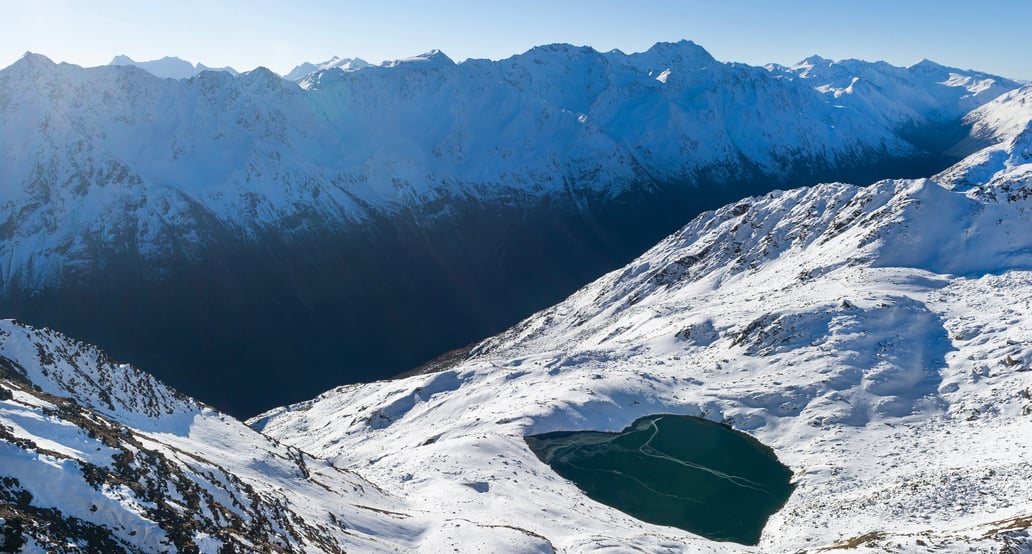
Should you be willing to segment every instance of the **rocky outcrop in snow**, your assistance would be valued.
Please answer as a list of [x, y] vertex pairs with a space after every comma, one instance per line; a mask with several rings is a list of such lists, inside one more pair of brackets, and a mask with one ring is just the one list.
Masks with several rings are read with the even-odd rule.
[[110, 361], [103, 352], [46, 329], [35, 329], [9, 320], [0, 322], [0, 520], [3, 530], [2, 548], [33, 552], [258, 552], [339, 552], [346, 549], [388, 552], [414, 548], [413, 539], [424, 524], [413, 525], [401, 504], [355, 474], [255, 433], [239, 422], [179, 394], [137, 369]]

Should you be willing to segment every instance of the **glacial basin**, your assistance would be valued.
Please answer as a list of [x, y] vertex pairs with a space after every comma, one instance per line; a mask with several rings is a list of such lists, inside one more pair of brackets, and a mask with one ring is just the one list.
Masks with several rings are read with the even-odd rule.
[[560, 475], [576, 484], [587, 496], [646, 522], [679, 528], [716, 541], [728, 541], [748, 545], [757, 544], [767, 519], [784, 505], [793, 490], [791, 469], [779, 462], [772, 450], [752, 437], [727, 426], [696, 417], [663, 414], [641, 417], [621, 432], [563, 431], [527, 436], [525, 440], [536, 455]]

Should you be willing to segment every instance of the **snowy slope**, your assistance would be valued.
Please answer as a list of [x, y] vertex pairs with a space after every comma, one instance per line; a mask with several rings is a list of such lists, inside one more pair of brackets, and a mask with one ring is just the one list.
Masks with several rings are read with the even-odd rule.
[[945, 118], [959, 117], [1008, 91], [1020, 86], [1017, 82], [997, 76], [969, 70], [946, 67], [929, 60], [924, 60], [908, 67], [897, 67], [884, 62], [868, 62], [852, 59], [833, 61], [816, 55], [789, 67], [772, 65], [766, 66], [770, 71], [787, 75], [809, 82], [819, 91], [845, 106], [855, 105], [880, 106], [879, 113], [891, 118], [904, 118], [915, 121], [931, 116]]
[[401, 512], [403, 505], [357, 475], [270, 440], [238, 422], [169, 389], [146, 374], [108, 360], [103, 352], [48, 330], [34, 329], [8, 320], [0, 322], [0, 518], [21, 528], [29, 552], [80, 551], [98, 552], [219, 551], [225, 543], [238, 551], [335, 552], [344, 549], [391, 552], [412, 547], [422, 528]]
[[[546, 537], [560, 552], [593, 550], [797, 552], [837, 547], [869, 551], [1026, 551], [1032, 517], [1032, 436], [1029, 432], [1032, 380], [1032, 204], [1026, 167], [1008, 166], [1006, 177], [974, 188], [948, 188], [930, 180], [884, 181], [868, 187], [827, 184], [747, 199], [702, 215], [623, 269], [608, 274], [557, 305], [476, 346], [467, 358], [438, 373], [334, 389], [311, 401], [272, 411], [250, 422], [256, 429], [335, 463], [362, 466], [368, 478], [413, 503], [480, 522], [504, 521]], [[795, 473], [796, 488], [787, 505], [770, 520], [757, 549], [707, 542], [680, 531], [643, 524], [592, 501], [534, 457], [521, 437], [556, 430], [620, 430], [640, 416], [657, 413], [700, 415], [750, 433], [769, 446]], [[1020, 94], [995, 110], [1020, 109]], [[980, 160], [980, 152], [957, 167]]]
[[[130, 67], [77, 68], [31, 54], [0, 72], [1, 205], [7, 216], [0, 233], [0, 279], [7, 290], [41, 288], [71, 279], [123, 251], [154, 261], [211, 244], [223, 228], [234, 236], [255, 237], [269, 230], [306, 234], [410, 208], [436, 206], [427, 216], [441, 218], [471, 203], [521, 204], [552, 195], [585, 205], [629, 192], [706, 183], [728, 184], [764, 176], [769, 180], [914, 156], [921, 150], [897, 131], [904, 124], [956, 117], [1011, 85], [1000, 78], [976, 95], [974, 86], [914, 77], [917, 69], [892, 68], [894, 75], [911, 76], [904, 88], [855, 92], [856, 103], [844, 105], [815, 89], [811, 80], [737, 64], [719, 63], [700, 47], [685, 40], [629, 55], [563, 45], [543, 46], [499, 62], [472, 60], [457, 64], [438, 51], [357, 71], [321, 70], [302, 79], [303, 91], [260, 68], [235, 78], [224, 72], [204, 73], [190, 79], [160, 80]], [[984, 83], [993, 78], [950, 70], [964, 83]]]
[[970, 142], [986, 143], [990, 145], [967, 158], [936, 177], [940, 182], [963, 189], [984, 186], [986, 193], [1010, 192], [1009, 183], [1020, 183], [1032, 177], [1032, 104], [1032, 85], [1006, 93], [994, 101], [968, 114], [965, 121], [972, 126]]
[[451, 540], [493, 551], [545, 551], [546, 541], [511, 526], [483, 526], [467, 520], [445, 517], [433, 510], [410, 510], [406, 502], [385, 492], [353, 472], [264, 437], [235, 420], [169, 390], [149, 376], [106, 359], [103, 352], [45, 329], [34, 329], [8, 320], [0, 322], [0, 521], [6, 535], [15, 528], [27, 552], [342, 552], [438, 551]]

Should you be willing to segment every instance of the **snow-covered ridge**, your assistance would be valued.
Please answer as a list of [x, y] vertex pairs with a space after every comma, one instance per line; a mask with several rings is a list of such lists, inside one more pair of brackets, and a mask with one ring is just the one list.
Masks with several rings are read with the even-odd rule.
[[404, 64], [418, 64], [422, 67], [446, 67], [456, 63], [442, 51], [435, 49], [419, 55], [397, 60], [385, 61], [380, 67], [392, 68], [400, 66]]
[[[1029, 418], [1032, 356], [1032, 197], [1029, 179], [1006, 180], [1004, 175], [970, 189], [948, 188], [930, 180], [884, 181], [869, 187], [829, 184], [753, 197], [702, 215], [626, 267], [606, 275], [559, 304], [478, 345], [465, 360], [434, 374], [335, 389], [309, 402], [275, 410], [251, 422], [265, 433], [343, 464], [362, 464], [370, 477], [386, 489], [447, 513], [487, 515], [503, 507], [509, 522], [548, 538], [559, 550], [582, 551], [601, 545], [659, 551], [736, 551], [735, 546], [703, 542], [671, 529], [647, 526], [583, 498], [572, 484], [558, 478], [526, 451], [522, 436], [557, 430], [619, 430], [640, 416], [657, 413], [700, 415], [754, 434], [795, 470], [796, 489], [785, 508], [770, 520], [758, 549], [765, 552], [821, 551], [832, 546], [872, 551], [1027, 550], [1032, 509]], [[479, 483], [478, 494], [460, 492], [468, 483]]]
[[310, 74], [331, 69], [339, 69], [345, 71], [355, 71], [366, 67], [370, 67], [371, 64], [359, 58], [343, 58], [335, 56], [328, 60], [320, 63], [304, 62], [298, 65], [285, 75], [284, 78], [290, 81], [297, 81], [305, 77]]
[[75, 341], [49, 329], [35, 329], [10, 320], [0, 320], [0, 362], [8, 378], [30, 383], [49, 395], [74, 398], [77, 404], [128, 424], [140, 424], [144, 421], [156, 421], [163, 418], [174, 419], [199, 413], [203, 407], [195, 401], [167, 387], [152, 376], [125, 364], [119, 364], [109, 359], [105, 353], [94, 346]]
[[959, 117], [1004, 93], [1020, 86], [1017, 82], [997, 76], [980, 72], [947, 67], [926, 59], [907, 67], [899, 67], [883, 62], [869, 62], [853, 59], [834, 61], [817, 56], [812, 56], [790, 67], [772, 64], [765, 67], [773, 73], [801, 79], [812, 84], [814, 88], [843, 106], [880, 106], [879, 114], [891, 120], [917, 120], [930, 114], [943, 118]]
[[237, 421], [170, 390], [138, 370], [108, 361], [103, 353], [51, 331], [0, 320], [0, 510], [7, 542], [0, 545], [26, 552], [188, 552], [339, 552], [343, 551], [392, 552], [418, 550], [422, 535], [443, 522], [407, 512], [407, 507], [356, 474], [264, 437]]
[[[298, 65], [283, 77], [287, 80], [297, 82], [306, 88], [312, 83], [306, 78], [314, 74], [332, 70], [337, 70], [345, 72], [351, 72], [375, 66], [359, 58], [343, 58], [335, 55], [329, 60], [319, 63], [305, 62]], [[456, 63], [443, 52], [435, 49], [419, 55], [396, 60], [387, 60], [381, 63], [378, 67], [393, 68], [404, 64], [420, 62], [424, 68], [428, 64], [432, 65], [447, 66]]]
[[158, 77], [176, 79], [189, 79], [205, 71], [223, 71], [235, 76], [239, 73], [229, 66], [218, 68], [206, 66], [200, 63], [194, 64], [180, 58], [167, 56], [158, 60], [142, 61], [136, 61], [126, 55], [118, 55], [107, 65], [122, 66], [130, 65], [138, 67]]
[[996, 194], [1002, 192], [1008, 195], [1016, 194], [1011, 190], [1015, 183], [1028, 183], [1032, 178], [1032, 86], [1027, 86], [1007, 93], [967, 115], [965, 120], [972, 126], [971, 141], [989, 145], [936, 177], [942, 183], [961, 188], [983, 187], [986, 194]]
[[[54, 332], [8, 320], [0, 321], [0, 522], [0, 547], [26, 552], [327, 552], [397, 552], [488, 551], [553, 552], [549, 539], [514, 524], [499, 513], [477, 518], [413, 506], [407, 500], [390, 494], [343, 465], [318, 458], [257, 433], [240, 422], [168, 390], [147, 375], [107, 360], [103, 353]], [[129, 402], [147, 402], [144, 411], [118, 404], [126, 386], [139, 387]], [[119, 408], [109, 409], [109, 396]], [[175, 396], [161, 405], [164, 394]], [[161, 404], [160, 413], [148, 407]]]

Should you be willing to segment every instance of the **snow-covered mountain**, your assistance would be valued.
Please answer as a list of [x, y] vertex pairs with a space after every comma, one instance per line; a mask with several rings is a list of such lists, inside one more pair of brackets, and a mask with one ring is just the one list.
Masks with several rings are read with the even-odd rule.
[[[150, 368], [173, 384], [240, 415], [309, 396], [340, 382], [382, 377], [501, 329], [637, 254], [702, 210], [781, 186], [840, 180], [865, 183], [880, 177], [929, 175], [947, 166], [947, 147], [926, 139], [930, 130], [959, 127], [961, 114], [1016, 84], [1004, 79], [951, 69], [901, 68], [849, 62], [847, 71], [873, 83], [836, 96], [822, 87], [839, 85], [839, 74], [826, 77], [718, 62], [699, 46], [686, 41], [631, 54], [564, 45], [543, 46], [502, 61], [470, 60], [457, 64], [439, 51], [356, 71], [321, 70], [293, 84], [262, 68], [236, 76], [207, 71], [187, 80], [160, 79], [133, 67], [80, 68], [30, 55], [0, 72], [0, 268], [0, 311], [67, 331]], [[238, 395], [235, 387], [244, 378], [268, 388]], [[301, 373], [281, 375], [281, 368], [300, 361]], [[285, 336], [271, 321], [282, 321], [297, 333]]]
[[353, 71], [372, 66], [367, 62], [359, 58], [344, 58], [335, 56], [328, 60], [320, 63], [304, 62], [298, 65], [283, 77], [291, 81], [297, 81], [313, 73], [334, 69], [339, 69], [343, 71]]
[[932, 114], [945, 119], [957, 118], [1012, 89], [1018, 83], [985, 73], [946, 67], [926, 59], [907, 67], [897, 67], [885, 62], [869, 62], [853, 59], [834, 61], [817, 56], [812, 56], [795, 65], [788, 67], [769, 65], [767, 70], [810, 81], [817, 90], [833, 98], [842, 105], [857, 104], [880, 107], [877, 111], [889, 119], [902, 118], [922, 119]]
[[1032, 85], [1005, 94], [967, 115], [965, 119], [971, 130], [969, 143], [989, 145], [938, 175], [937, 181], [962, 189], [982, 187], [986, 194], [1005, 193], [1009, 195], [1017, 193], [1010, 191], [1010, 183], [1026, 182], [1030, 177], [1032, 157]]
[[[561, 45], [544, 46], [503, 61], [471, 60], [458, 65], [438, 51], [358, 72], [324, 70], [305, 80], [301, 91], [262, 68], [235, 78], [217, 72], [171, 83], [111, 67], [80, 69], [31, 54], [0, 73], [4, 122], [3, 206], [9, 208], [8, 233], [40, 244], [28, 259], [5, 256], [0, 269], [5, 287], [37, 288], [66, 277], [60, 268], [88, 263], [79, 257], [86, 239], [105, 246], [130, 240], [146, 256], [168, 256], [175, 248], [168, 234], [211, 232], [198, 209], [235, 233], [254, 236], [269, 228], [302, 231], [326, 222], [367, 220], [377, 213], [442, 203], [434, 215], [448, 214], [463, 197], [511, 202], [514, 196], [559, 195], [573, 188], [576, 200], [593, 192], [612, 197], [646, 186], [748, 176], [751, 169], [775, 181], [792, 172], [862, 165], [864, 157], [905, 159], [920, 152], [896, 127], [953, 120], [1017, 85], [1004, 79], [925, 64], [904, 68], [853, 61], [830, 65], [826, 76], [812, 68], [793, 80], [755, 67], [719, 63], [697, 45], [687, 42], [657, 45], [646, 53], [627, 55]], [[854, 73], [871, 88], [835, 89], [834, 102], [821, 93]], [[47, 221], [82, 220], [62, 230]]]
[[[734, 544], [703, 542], [675, 529], [649, 526], [585, 498], [573, 483], [557, 477], [527, 449], [523, 436], [559, 430], [618, 430], [647, 414], [690, 414], [722, 422], [760, 438], [794, 471], [795, 489], [786, 506], [769, 521], [757, 550], [765, 552], [813, 552], [835, 547], [873, 552], [1027, 551], [1032, 513], [1032, 469], [1029, 465], [1032, 374], [1032, 182], [1020, 140], [990, 145], [943, 174], [987, 179], [961, 187], [929, 180], [886, 180], [864, 188], [835, 182], [748, 198], [700, 216], [629, 265], [611, 273], [430, 374], [334, 389], [311, 401], [271, 411], [250, 422], [257, 430], [335, 463], [361, 466], [369, 479], [417, 504], [482, 522], [503, 511], [509, 523], [548, 538], [558, 551], [585, 551], [604, 547], [650, 551], [739, 551]], [[1027, 87], [974, 114], [975, 126], [1007, 121], [994, 137], [1023, 136], [1032, 117]], [[982, 164], [995, 158], [995, 174]]]
[[[882, 181], [868, 187], [831, 183], [746, 198], [699, 216], [627, 266], [606, 275], [567, 299], [420, 375], [333, 389], [310, 401], [273, 410], [244, 425], [168, 388], [155, 379], [59, 333], [10, 321], [0, 322], [0, 501], [5, 547], [23, 542], [32, 551], [273, 551], [576, 552], [606, 549], [658, 552], [820, 552], [830, 548], [869, 551], [1025, 551], [1032, 519], [1032, 469], [1029, 465], [1032, 370], [1032, 193], [1019, 138], [1032, 120], [1026, 88], [972, 116], [978, 138], [991, 142], [937, 179], [977, 166], [963, 186], [923, 179]], [[523, 437], [555, 430], [619, 430], [641, 416], [660, 413], [696, 415], [741, 429], [762, 440], [794, 473], [795, 491], [767, 525], [757, 548], [712, 541], [669, 527], [653, 526], [591, 500], [534, 456]], [[986, 130], [1003, 113], [1008, 128]], [[995, 173], [980, 164], [998, 157]]]
[[425, 524], [415, 524], [403, 510], [404, 504], [353, 473], [262, 436], [233, 419], [165, 387], [149, 375], [110, 360], [103, 352], [48, 330], [0, 320], [0, 519], [4, 530], [0, 545], [5, 552], [339, 552], [346, 549], [389, 552], [415, 548]]
[[239, 75], [236, 70], [228, 66], [219, 68], [208, 67], [200, 63], [194, 64], [180, 58], [167, 56], [161, 59], [138, 62], [125, 55], [118, 55], [107, 65], [114, 66], [136, 66], [160, 78], [183, 79], [189, 79], [205, 71], [222, 71], [234, 75]]

